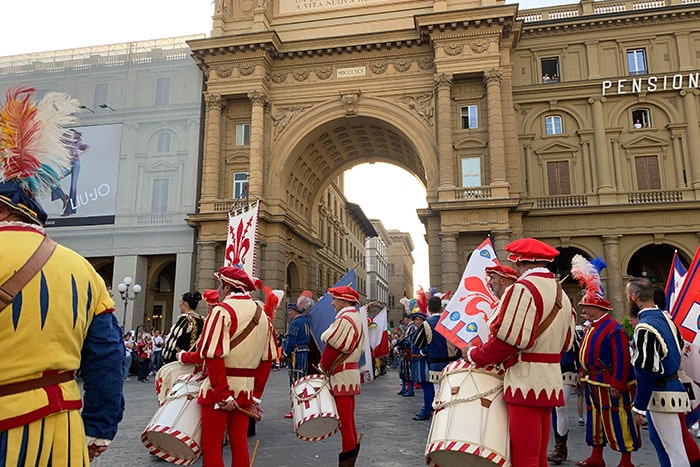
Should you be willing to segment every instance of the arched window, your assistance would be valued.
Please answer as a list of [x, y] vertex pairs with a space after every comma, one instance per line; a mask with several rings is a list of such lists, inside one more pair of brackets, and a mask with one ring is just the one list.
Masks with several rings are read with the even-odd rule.
[[562, 134], [563, 130], [562, 123], [562, 117], [558, 115], [545, 116], [545, 130], [547, 135], [558, 135]]

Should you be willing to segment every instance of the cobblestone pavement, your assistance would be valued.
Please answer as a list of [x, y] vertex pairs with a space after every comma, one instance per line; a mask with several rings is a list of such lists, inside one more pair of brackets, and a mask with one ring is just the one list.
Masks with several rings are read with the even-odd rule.
[[[391, 370], [373, 383], [362, 384], [362, 394], [356, 398], [356, 421], [359, 429], [364, 435], [357, 463], [357, 467], [370, 466], [401, 467], [410, 466], [425, 466], [424, 450], [431, 422], [411, 420], [413, 416], [422, 406], [422, 395], [419, 390], [412, 399], [395, 395], [400, 385], [397, 370]], [[337, 466], [337, 456], [340, 449], [340, 433], [319, 442], [307, 442], [297, 439], [293, 430], [292, 420], [283, 418], [283, 414], [289, 411], [289, 393], [286, 370], [272, 371], [263, 399], [263, 420], [257, 424], [257, 437], [249, 439], [251, 453], [256, 440], [260, 441], [255, 461], [255, 467], [318, 466]], [[101, 467], [134, 465], [164, 467], [170, 465], [150, 455], [140, 441], [141, 433], [156, 411], [157, 403], [152, 383], [139, 385], [134, 377], [125, 384], [126, 411], [117, 436], [106, 453], [92, 464]], [[584, 441], [585, 430], [577, 424], [576, 399], [574, 394], [570, 411], [569, 459], [563, 465], [574, 466], [574, 461], [585, 459], [590, 452]], [[643, 430], [643, 448], [633, 455], [633, 461], [638, 467], [659, 465], [648, 437], [647, 430]], [[605, 458], [609, 466], [616, 466], [620, 456], [606, 447]], [[228, 465], [230, 453], [226, 445], [224, 455]], [[201, 457], [194, 465], [203, 466]]]

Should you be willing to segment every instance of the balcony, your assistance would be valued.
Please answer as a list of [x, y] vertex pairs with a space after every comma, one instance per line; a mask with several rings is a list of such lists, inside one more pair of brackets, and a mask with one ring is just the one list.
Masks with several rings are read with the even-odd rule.
[[700, 0], [601, 0], [596, 2], [585, 1], [575, 4], [561, 5], [557, 5], [545, 8], [529, 9], [521, 10], [517, 19], [521, 20], [525, 23], [530, 23], [588, 16], [604, 15], [629, 11], [636, 11], [661, 8], [673, 5], [683, 5], [700, 2]]

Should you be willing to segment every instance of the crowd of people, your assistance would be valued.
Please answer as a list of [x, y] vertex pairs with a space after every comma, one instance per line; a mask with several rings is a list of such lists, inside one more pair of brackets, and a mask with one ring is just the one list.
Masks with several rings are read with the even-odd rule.
[[[104, 282], [89, 262], [72, 250], [54, 243], [42, 228], [48, 216], [36, 199], [36, 188], [50, 189], [55, 180], [46, 174], [58, 173], [71, 154], [60, 154], [60, 144], [32, 155], [0, 150], [6, 160], [0, 179], [0, 328], [5, 338], [0, 340], [0, 353], [21, 357], [4, 360], [0, 397], [0, 460], [3, 465], [85, 465], [106, 452], [124, 412], [123, 383], [134, 358], [138, 361], [138, 381], [143, 381], [164, 362], [206, 368], [197, 400], [201, 409], [202, 451], [208, 467], [224, 466], [222, 447], [226, 436], [231, 447], [231, 466], [251, 465], [247, 439], [251, 419], [260, 419], [264, 388], [281, 346], [272, 323], [279, 298], [268, 287], [264, 304], [252, 299], [263, 284], [240, 267], [228, 265], [217, 270], [218, 290], [185, 293], [179, 303], [181, 314], [165, 339], [156, 331], [135, 336], [122, 330], [114, 314], [114, 302]], [[567, 459], [568, 427], [559, 408], [566, 405], [572, 387], [582, 387], [586, 404], [586, 444], [591, 447], [591, 456], [575, 464], [584, 467], [604, 467], [603, 450], [606, 445], [620, 453], [619, 467], [632, 466], [632, 455], [641, 446], [640, 427], [647, 426], [660, 466], [700, 466], [700, 452], [684, 421], [691, 397], [682, 382], [683, 338], [647, 278], [631, 278], [626, 285], [627, 314], [635, 329], [631, 338], [612, 314], [612, 304], [605, 298], [598, 265], [578, 257], [572, 264], [572, 274], [585, 289], [578, 304], [588, 325], [577, 346], [576, 312], [558, 280], [546, 267], [559, 253], [555, 248], [533, 238], [515, 240], [505, 247], [515, 267], [497, 266], [487, 268], [487, 283], [499, 301], [491, 320], [487, 341], [461, 350], [435, 331], [444, 303], [439, 297], [431, 297], [403, 316], [402, 336], [395, 336], [402, 396], [414, 397], [417, 384], [422, 390], [424, 403], [413, 419], [424, 422], [432, 417], [436, 380], [449, 363], [461, 358], [475, 368], [500, 368], [503, 375], [503, 400], [507, 407], [511, 465], [521, 467], [560, 464]], [[315, 370], [327, 379], [340, 421], [341, 448], [339, 467], [354, 467], [361, 445], [355, 421], [355, 397], [361, 392], [360, 361], [366, 339], [357, 291], [347, 285], [327, 289], [337, 315], [320, 337], [324, 347]], [[290, 325], [282, 356], [290, 364], [290, 386], [309, 372], [311, 341], [303, 307], [289, 308]], [[51, 105], [40, 112], [28, 102], [34, 90], [21, 87], [8, 93], [8, 99], [27, 109], [28, 120], [16, 123], [20, 135], [28, 127], [44, 129], [46, 121], [68, 123], [72, 103], [59, 95], [50, 97]], [[546, 452], [554, 420], [555, 451]], [[208, 307], [202, 316], [195, 310], [203, 297]], [[76, 376], [83, 381], [81, 392]]]

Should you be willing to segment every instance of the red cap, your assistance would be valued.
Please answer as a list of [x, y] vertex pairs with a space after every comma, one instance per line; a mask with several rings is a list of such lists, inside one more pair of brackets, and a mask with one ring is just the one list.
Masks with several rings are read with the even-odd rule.
[[252, 278], [241, 268], [233, 266], [219, 268], [219, 272], [215, 273], [215, 277], [221, 281], [236, 288], [246, 291], [253, 291], [262, 287], [262, 282], [256, 278]]
[[584, 306], [592, 306], [600, 308], [607, 311], [611, 311], [613, 309], [611, 304], [609, 301], [598, 295], [592, 294], [585, 294], [583, 298], [580, 300], [579, 305]]
[[505, 247], [505, 250], [510, 253], [508, 260], [515, 262], [521, 261], [540, 262], [551, 262], [555, 257], [559, 255], [559, 251], [555, 248], [545, 243], [533, 238], [524, 238], [512, 242]]
[[332, 287], [328, 289], [329, 294], [335, 299], [344, 300], [350, 302], [359, 303], [359, 295], [357, 291], [352, 288], [348, 286], [341, 286], [337, 287]]
[[208, 289], [210, 290], [205, 290], [203, 294], [202, 294], [204, 301], [208, 304], [213, 305], [219, 302], [219, 298], [218, 291], [216, 290]]
[[494, 273], [502, 277], [509, 279], [517, 280], [519, 276], [516, 270], [511, 267], [503, 265], [497, 265], [495, 266], [490, 266], [485, 268], [485, 272], [488, 274]]

